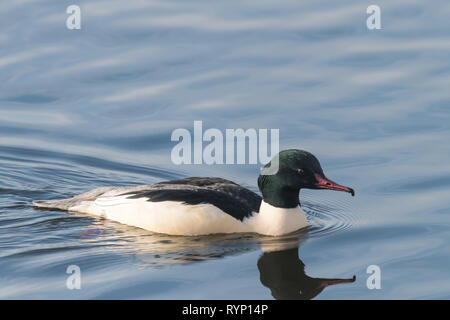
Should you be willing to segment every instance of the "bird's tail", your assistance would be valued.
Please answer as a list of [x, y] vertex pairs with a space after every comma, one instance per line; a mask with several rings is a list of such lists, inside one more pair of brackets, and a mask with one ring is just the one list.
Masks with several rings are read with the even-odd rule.
[[73, 207], [73, 198], [69, 198], [71, 199], [51, 200], [37, 200], [33, 201], [33, 205], [36, 207], [41, 208], [55, 209], [64, 210], [68, 210], [72, 205]]
[[98, 197], [102, 195], [107, 192], [118, 188], [116, 187], [101, 187], [95, 189], [70, 198], [58, 200], [39, 200], [33, 201], [33, 206], [40, 208], [55, 209], [64, 210], [68, 210], [73, 207], [77, 206], [87, 201], [95, 201]]

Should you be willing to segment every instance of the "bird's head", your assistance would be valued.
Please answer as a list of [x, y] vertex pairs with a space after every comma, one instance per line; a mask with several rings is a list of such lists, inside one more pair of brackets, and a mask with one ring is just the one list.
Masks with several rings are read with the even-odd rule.
[[[313, 189], [326, 189], [347, 192], [354, 196], [354, 189], [336, 183], [330, 180], [326, 177], [318, 160], [313, 154], [303, 150], [292, 149], [282, 151], [273, 158], [263, 169], [258, 179], [258, 186], [266, 202], [277, 207], [290, 208], [295, 207], [299, 204], [298, 195], [301, 188]], [[265, 168], [269, 168], [274, 166], [272, 162], [277, 161], [278, 171], [274, 174], [265, 174]]]

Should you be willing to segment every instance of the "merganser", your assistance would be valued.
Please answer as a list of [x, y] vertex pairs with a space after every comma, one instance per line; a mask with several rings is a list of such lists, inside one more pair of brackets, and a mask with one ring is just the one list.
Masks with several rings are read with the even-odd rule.
[[[319, 162], [315, 156], [304, 150], [290, 149], [279, 152], [263, 169], [258, 179], [258, 186], [263, 197], [231, 181], [220, 178], [197, 177], [161, 182], [151, 185], [120, 187], [101, 187], [68, 199], [35, 201], [33, 203], [36, 207], [57, 209], [90, 214], [154, 232], [175, 235], [202, 235], [220, 233], [252, 232], [272, 236], [287, 234], [308, 226], [307, 218], [300, 205], [299, 193], [302, 188], [315, 189], [328, 189], [348, 192], [354, 195], [354, 190], [336, 183], [326, 178]], [[277, 161], [278, 167], [276, 174], [264, 174], [264, 169], [273, 167], [273, 161]]]

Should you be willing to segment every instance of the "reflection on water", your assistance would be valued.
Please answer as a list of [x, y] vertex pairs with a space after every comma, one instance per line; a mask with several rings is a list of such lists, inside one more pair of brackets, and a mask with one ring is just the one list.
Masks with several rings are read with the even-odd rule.
[[[257, 267], [261, 284], [270, 289], [271, 294], [275, 299], [304, 300], [314, 298], [328, 286], [332, 285], [355, 282], [356, 277], [346, 279], [324, 278], [312, 278], [305, 274], [305, 266], [299, 257], [299, 247], [310, 230], [301, 230], [287, 235], [276, 237], [270, 237], [253, 234], [225, 234], [205, 236], [194, 236], [190, 237], [155, 234], [114, 223], [114, 232], [127, 233], [120, 242], [115, 243], [120, 245], [120, 249], [114, 248], [115, 252], [128, 252], [134, 255], [133, 263], [143, 268], [164, 267], [172, 265], [198, 262], [225, 257], [262, 249], [263, 253], [257, 261]], [[109, 222], [102, 220], [93, 228], [88, 228], [89, 232], [83, 232], [83, 240], [89, 238], [93, 239], [106, 233], [103, 227]]]
[[322, 292], [328, 286], [337, 284], [350, 283], [355, 281], [356, 277], [348, 279], [340, 279], [312, 278], [305, 274], [305, 264], [299, 259], [298, 252], [298, 247], [284, 250], [271, 252], [264, 252], [258, 261], [258, 267], [260, 274], [261, 283], [270, 289], [272, 296], [276, 299], [286, 299], [293, 300], [297, 299], [301, 300], [312, 299]]
[[288, 235], [271, 239], [266, 239], [261, 242], [263, 253], [258, 260], [257, 264], [260, 275], [260, 280], [263, 285], [270, 289], [271, 295], [276, 299], [301, 300], [308, 300], [314, 298], [324, 290], [327, 286], [346, 283], [353, 283], [356, 279], [355, 275], [349, 279], [338, 279], [316, 278], [309, 277], [305, 272], [305, 265], [299, 257], [299, 247], [304, 238], [308, 236], [308, 230], [301, 230]]

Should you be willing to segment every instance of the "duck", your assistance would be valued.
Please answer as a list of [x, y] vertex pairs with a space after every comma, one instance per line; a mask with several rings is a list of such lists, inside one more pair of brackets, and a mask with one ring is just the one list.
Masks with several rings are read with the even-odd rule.
[[[109, 220], [163, 234], [183, 236], [236, 233], [255, 233], [268, 236], [278, 236], [291, 233], [308, 226], [308, 221], [299, 199], [300, 189], [324, 189], [348, 192], [354, 197], [354, 189], [333, 182], [326, 177], [317, 158], [307, 150], [289, 149], [278, 153], [262, 169], [257, 181], [260, 195], [236, 183], [222, 178], [212, 177], [192, 177], [155, 183], [150, 185], [101, 187], [67, 199], [32, 201], [35, 208], [59, 210], [93, 215]], [[276, 164], [277, 170], [272, 170]]]

